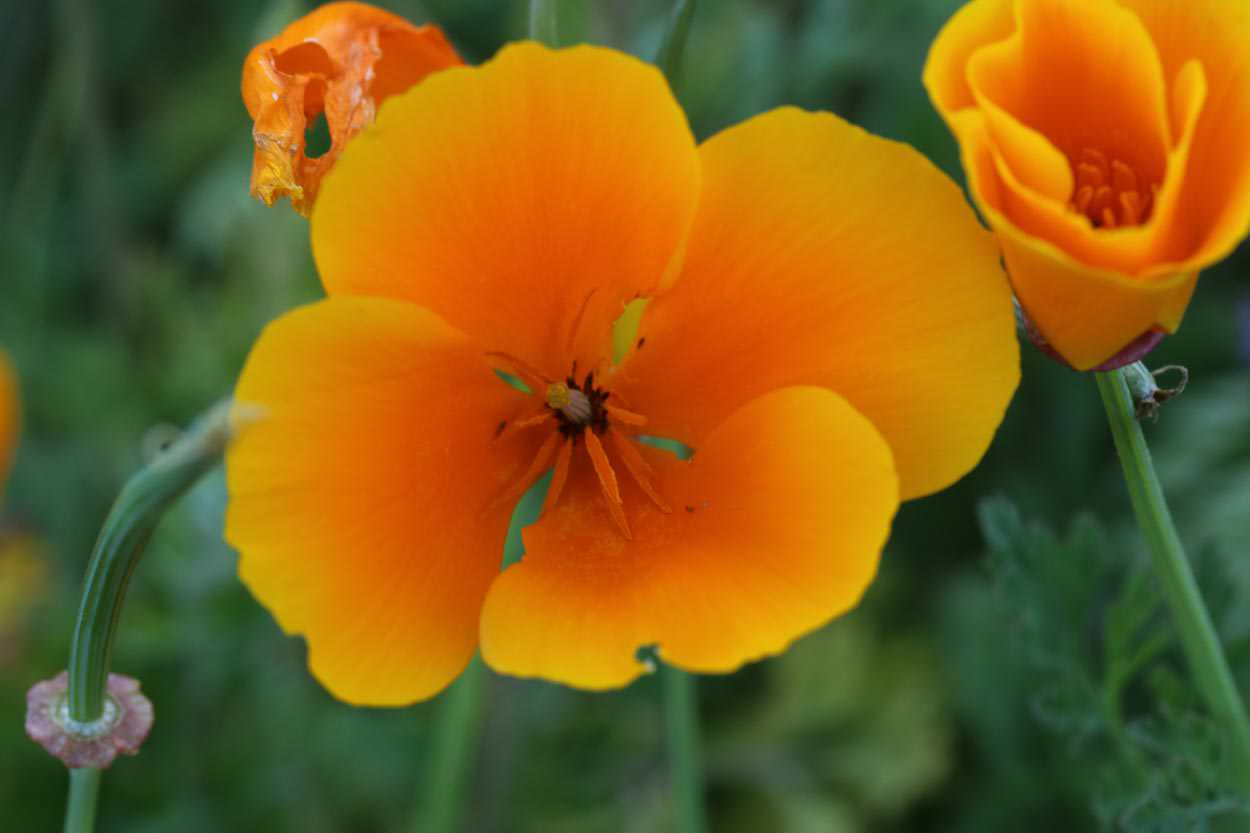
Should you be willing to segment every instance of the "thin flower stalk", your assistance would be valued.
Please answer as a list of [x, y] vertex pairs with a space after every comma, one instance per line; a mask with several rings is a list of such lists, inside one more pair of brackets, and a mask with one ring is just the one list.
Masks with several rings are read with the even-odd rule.
[[[220, 461], [233, 429], [228, 402], [216, 406], [156, 460], [131, 478], [117, 499], [104, 524], [89, 563], [71, 645], [67, 698], [69, 719], [76, 726], [90, 725], [104, 718], [111, 651], [129, 582], [159, 521], [174, 502]], [[93, 830], [101, 770], [93, 768], [70, 769], [70, 785], [65, 826], [67, 833]], [[234, 428], [246, 412], [236, 411]]]
[[[456, 681], [445, 693], [440, 702], [428, 777], [420, 791], [419, 801], [410, 829], [412, 833], [455, 833], [463, 828], [471, 797], [471, 778], [474, 771], [491, 675], [479, 657], [475, 657]], [[504, 552], [504, 567], [519, 561], [524, 551], [520, 529], [536, 520], [542, 508], [548, 480], [537, 484], [523, 497], [514, 513]]]
[[223, 402], [207, 414], [185, 436], [127, 482], [104, 523], [88, 566], [71, 646], [69, 670], [69, 706], [71, 719], [84, 723], [98, 720], [102, 714], [112, 648], [128, 585], [155, 528], [172, 504], [220, 461], [230, 434], [229, 405]]
[[1179, 634], [1182, 648], [1208, 708], [1226, 734], [1226, 759], [1235, 782], [1241, 789], [1250, 789], [1250, 723], [1210, 616], [1203, 600], [1173, 521], [1137, 417], [1124, 369], [1096, 374], [1096, 380], [1122, 467], [1134, 512], [1150, 552], [1156, 575], [1166, 598]]

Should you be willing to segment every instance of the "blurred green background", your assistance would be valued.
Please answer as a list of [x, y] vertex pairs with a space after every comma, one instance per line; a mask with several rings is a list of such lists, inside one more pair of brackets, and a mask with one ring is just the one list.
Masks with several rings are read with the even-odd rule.
[[[302, 217], [249, 199], [250, 126], [237, 89], [243, 55], [314, 4], [283, 0], [115, 0], [0, 3], [0, 340], [22, 375], [25, 430], [5, 501], [0, 567], [0, 831], [59, 830], [66, 773], [22, 733], [25, 689], [64, 668], [77, 591], [95, 533], [121, 483], [168, 434], [228, 392], [255, 335], [271, 317], [320, 295]], [[1006, 831], [1157, 829], [1116, 809], [1115, 760], [1095, 716], [1076, 728], [1050, 702], [1100, 667], [1107, 612], [1141, 558], [1094, 383], [1025, 350], [1023, 384], [993, 448], [978, 470], [955, 488], [902, 509], [878, 580], [860, 611], [803, 640], [784, 657], [701, 682], [710, 809], [716, 831]], [[132, 588], [113, 664], [142, 681], [159, 717], [141, 757], [121, 760], [106, 774], [99, 831], [395, 831], [411, 829], [440, 702], [398, 710], [359, 710], [333, 701], [305, 672], [303, 643], [286, 637], [234, 577], [234, 554], [220, 541], [224, 495], [220, 473], [199, 486], [162, 525]], [[880, 134], [911, 143], [958, 178], [957, 152], [918, 80], [926, 48], [958, 0], [701, 0], [691, 36], [682, 98], [700, 138], [781, 103], [831, 110]], [[670, 826], [659, 685], [648, 678], [621, 692], [592, 696], [549, 684], [491, 678], [466, 831], [668, 831]], [[1183, 330], [1152, 356], [1151, 365], [1182, 361], [1195, 375], [1190, 390], [1148, 431], [1187, 543], [1215, 559], [1209, 579], [1239, 672], [1246, 670], [1247, 543], [1250, 539], [1250, 389], [1245, 306], [1250, 255], [1244, 250], [1204, 277]], [[524, 32], [525, 4], [503, 0], [397, 0], [379, 5], [443, 27], [468, 60], [479, 61]], [[656, 0], [563, 3], [561, 40], [605, 43], [650, 58], [658, 45], [668, 5]], [[1038, 540], [987, 562], [976, 504], [994, 493], [1008, 496], [1025, 516], [1061, 529], [1082, 509], [1102, 518], [1101, 543]], [[1183, 667], [1169, 646], [1125, 696], [1131, 713], [1152, 716], [1164, 691], [1178, 710], [1188, 708]], [[1034, 647], [1075, 643], [1057, 664]]]

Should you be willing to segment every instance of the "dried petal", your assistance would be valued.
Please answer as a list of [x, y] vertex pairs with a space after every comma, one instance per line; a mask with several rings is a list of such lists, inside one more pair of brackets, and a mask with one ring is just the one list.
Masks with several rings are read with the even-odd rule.
[[[321, 181], [349, 141], [374, 120], [379, 104], [388, 97], [404, 91], [433, 72], [463, 63], [437, 26], [417, 26], [397, 16], [363, 3], [345, 2], [324, 5], [287, 27], [279, 36], [256, 46], [245, 60], [241, 93], [254, 124], [255, 151], [250, 192], [268, 205], [287, 195], [300, 214], [310, 213]], [[306, 151], [306, 130], [324, 116], [331, 138], [331, 148], [321, 156], [309, 157]]]
[[68, 673], [63, 671], [54, 678], [35, 684], [27, 694], [26, 730], [29, 737], [71, 768], [108, 768], [118, 754], [136, 755], [152, 727], [154, 716], [152, 704], [140, 691], [139, 681], [117, 674], [109, 674], [106, 693], [104, 714], [99, 720], [84, 724], [71, 720], [67, 701]]

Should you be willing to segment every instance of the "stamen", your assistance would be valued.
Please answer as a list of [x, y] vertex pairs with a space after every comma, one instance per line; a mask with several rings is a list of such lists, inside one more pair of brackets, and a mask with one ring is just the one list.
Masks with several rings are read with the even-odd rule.
[[550, 510], [557, 504], [569, 472], [572, 452], [574, 445], [572, 440], [564, 439], [558, 451], [554, 468], [553, 475], [544, 503], [541, 514], [545, 515]]
[[653, 470], [627, 435], [613, 428], [610, 433], [616, 448], [627, 470], [642, 490], [656, 505], [664, 513], [671, 513], [671, 508], [654, 487], [652, 481], [655, 475]]
[[482, 517], [486, 517], [492, 514], [504, 505], [514, 503], [521, 498], [532, 485], [546, 470], [555, 451], [557, 442], [563, 437], [559, 432], [552, 432], [544, 442], [538, 451], [525, 474], [489, 503], [482, 513]]
[[1074, 202], [1074, 207], [1078, 213], [1083, 214], [1087, 213], [1094, 197], [1095, 186], [1088, 184], [1081, 187], [1077, 193]]
[[1141, 222], [1142, 214], [1142, 201], [1139, 193], [1135, 191], [1120, 194], [1121, 213], [1124, 219], [1124, 225], [1137, 225]]
[[1136, 175], [1128, 166], [1119, 160], [1114, 160], [1111, 165], [1113, 185], [1116, 191], [1121, 192], [1135, 192], [1139, 189]]
[[547, 388], [545, 400], [548, 407], [553, 410], [561, 410], [567, 406], [571, 400], [571, 391], [567, 384], [563, 383], [556, 383], [551, 385]]
[[525, 473], [489, 504], [483, 514], [491, 514], [503, 504], [515, 503], [554, 461], [554, 470], [543, 508], [544, 515], [556, 506], [566, 485], [578, 439], [583, 440], [613, 521], [626, 539], [633, 539], [623, 504], [619, 481], [600, 435], [610, 432], [615, 453], [639, 488], [662, 512], [669, 513], [671, 508], [654, 485], [655, 473], [632, 439], [631, 430], [648, 424], [645, 417], [628, 409], [628, 402], [619, 394], [596, 385], [596, 375], [607, 379], [612, 367], [605, 361], [579, 381], [575, 362], [572, 372], [565, 381], [553, 381], [540, 370], [506, 354], [493, 352], [486, 355], [526, 383], [541, 400], [538, 409], [525, 412], [511, 420], [501, 422], [495, 432], [495, 443], [506, 441], [531, 428], [553, 429], [543, 442]]
[[1073, 192], [1068, 204], [1069, 209], [1088, 218], [1095, 229], [1114, 229], [1119, 227], [1140, 225], [1148, 220], [1157, 185], [1145, 182], [1139, 172], [1121, 159], [1110, 159], [1099, 151], [1086, 147], [1072, 162], [1074, 183]]
[[1094, 167], [1104, 172], [1108, 171], [1108, 165], [1106, 157], [1101, 152], [1091, 148], [1082, 149], [1081, 162]]
[[1105, 181], [1103, 171], [1099, 168], [1087, 163], [1080, 163], [1077, 169], [1077, 183], [1079, 187], [1087, 187], [1096, 188], [1103, 185]]
[[508, 354], [496, 351], [486, 353], [487, 359], [492, 359], [504, 365], [506, 370], [519, 378], [533, 391], [541, 390], [553, 383], [552, 379], [536, 368]]
[[624, 512], [617, 479], [598, 436], [588, 426], [583, 432], [583, 437], [610, 513], [626, 540], [632, 540], [632, 535]]
[[576, 350], [576, 344], [582, 323], [590, 303], [598, 288], [596, 287], [589, 292], [583, 301], [581, 306], [571, 325], [565, 348], [565, 355], [574, 355]]
[[502, 427], [495, 436], [494, 442], [502, 443], [519, 433], [527, 429], [540, 426], [549, 421], [555, 421], [555, 416], [550, 409], [545, 406], [539, 410], [506, 423]]
[[641, 427], [645, 425], [647, 421], [645, 417], [630, 411], [605, 403], [603, 406], [610, 418], [617, 422], [634, 427]]
[[1090, 211], [1099, 217], [1109, 207], [1112, 202], [1114, 194], [1112, 188], [1106, 185], [1097, 188], [1090, 206]]

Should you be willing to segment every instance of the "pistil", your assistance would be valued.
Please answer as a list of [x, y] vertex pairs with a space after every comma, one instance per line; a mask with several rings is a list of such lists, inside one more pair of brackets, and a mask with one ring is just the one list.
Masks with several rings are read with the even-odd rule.
[[561, 382], [547, 386], [546, 401], [549, 408], [559, 412], [569, 421], [574, 424], [584, 426], [590, 423], [593, 413], [593, 407], [590, 399], [583, 391], [576, 388], [570, 388], [568, 384]]

